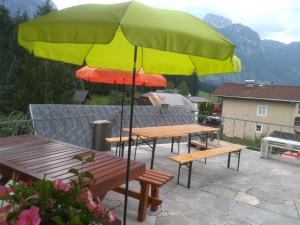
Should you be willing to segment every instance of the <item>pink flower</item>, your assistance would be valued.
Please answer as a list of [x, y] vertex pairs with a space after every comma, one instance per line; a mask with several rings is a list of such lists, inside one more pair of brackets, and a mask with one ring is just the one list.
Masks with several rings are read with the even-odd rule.
[[116, 220], [116, 216], [114, 212], [112, 211], [110, 211], [108, 212], [109, 222], [112, 222]]
[[8, 223], [2, 221], [1, 220], [0, 225], [8, 225]]
[[0, 198], [3, 197], [7, 196], [9, 192], [8, 188], [4, 186], [0, 185]]
[[58, 190], [65, 191], [63, 192], [68, 192], [70, 189], [70, 185], [65, 183], [62, 183], [64, 182], [60, 179], [56, 180], [53, 182], [53, 187]]
[[93, 197], [92, 192], [88, 190], [87, 192], [86, 190], [86, 200], [85, 200], [87, 208], [91, 211], [93, 211], [97, 208], [97, 204], [96, 203], [93, 199]]
[[31, 206], [31, 208], [27, 210], [23, 210], [20, 214], [19, 216], [19, 220], [17, 221], [15, 225], [39, 225], [41, 221], [41, 219], [38, 213], [40, 209], [35, 206]]

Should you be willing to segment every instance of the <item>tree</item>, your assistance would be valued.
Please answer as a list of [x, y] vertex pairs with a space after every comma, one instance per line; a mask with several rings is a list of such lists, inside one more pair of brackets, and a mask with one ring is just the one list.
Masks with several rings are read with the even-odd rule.
[[[74, 93], [76, 84], [76, 80], [74, 76], [75, 67], [67, 64], [41, 59], [35, 57], [31, 55], [24, 49], [18, 46], [17, 41], [17, 36], [18, 24], [28, 20], [28, 16], [26, 14], [18, 15], [15, 19], [10, 18], [8, 12], [5, 8], [0, 6], [0, 26], [2, 26], [0, 30], [0, 112], [7, 113], [14, 111], [22, 111], [27, 112], [28, 104], [35, 103], [71, 103]], [[50, 1], [46, 1], [39, 9], [35, 15], [41, 15], [52, 10], [52, 7]]]
[[189, 94], [189, 90], [188, 86], [186, 82], [181, 82], [177, 87], [178, 91], [179, 89], [180, 94], [184, 95], [188, 95]]
[[188, 81], [188, 85], [191, 95], [196, 96], [197, 96], [198, 92], [200, 89], [200, 84], [199, 79], [196, 73], [193, 73], [193, 75], [189, 77]]

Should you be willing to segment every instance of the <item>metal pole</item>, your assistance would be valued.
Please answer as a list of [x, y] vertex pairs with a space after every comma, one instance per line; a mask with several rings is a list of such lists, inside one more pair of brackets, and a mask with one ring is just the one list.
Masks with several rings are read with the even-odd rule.
[[124, 103], [125, 87], [124, 85], [122, 88], [122, 96], [121, 111], [120, 126], [120, 135], [119, 144], [119, 148], [121, 148], [122, 144], [122, 135], [123, 123], [123, 119]]
[[130, 109], [130, 114], [129, 133], [128, 153], [127, 162], [126, 180], [125, 191], [124, 209], [123, 216], [123, 225], [126, 225], [127, 219], [127, 213], [128, 195], [128, 191], [129, 181], [130, 171], [131, 149], [132, 137], [133, 117], [134, 102], [135, 88], [136, 67], [137, 51], [137, 46], [135, 46], [134, 49], [134, 60], [132, 76], [131, 98]]

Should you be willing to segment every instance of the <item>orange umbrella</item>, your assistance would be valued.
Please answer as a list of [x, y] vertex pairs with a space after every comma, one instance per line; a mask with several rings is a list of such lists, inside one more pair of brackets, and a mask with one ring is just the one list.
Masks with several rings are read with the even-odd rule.
[[[116, 70], [105, 69], [99, 68], [94, 68], [85, 66], [76, 71], [76, 77], [82, 80], [95, 83], [100, 83], [120, 85], [132, 85], [132, 72]], [[167, 87], [167, 82], [166, 78], [161, 75], [155, 74], [145, 74], [142, 69], [136, 73], [136, 81], [135, 85], [138, 86], [159, 87], [163, 87], [163, 88]]]
[[[116, 70], [96, 68], [85, 66], [76, 71], [75, 75], [79, 79], [95, 83], [113, 84], [118, 85], [132, 85], [132, 78], [133, 76], [131, 72]], [[166, 88], [167, 86], [167, 82], [166, 78], [161, 75], [155, 74], [145, 74], [142, 68], [140, 71], [136, 73], [135, 80], [135, 86], [161, 87]], [[121, 116], [119, 149], [122, 145], [122, 136], [123, 120], [124, 98], [124, 91], [123, 89], [122, 95]], [[122, 149], [122, 157], [123, 155], [124, 149]], [[119, 156], [121, 155], [121, 151], [119, 151]], [[117, 155], [117, 150], [116, 153]]]

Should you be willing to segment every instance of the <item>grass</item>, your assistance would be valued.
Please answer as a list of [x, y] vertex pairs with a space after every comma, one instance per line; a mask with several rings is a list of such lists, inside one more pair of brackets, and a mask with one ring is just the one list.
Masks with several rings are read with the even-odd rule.
[[218, 100], [218, 98], [214, 96], [212, 96], [208, 93], [203, 91], [199, 91], [198, 94], [198, 96], [204, 97], [205, 98], [212, 102], [217, 102]]
[[110, 99], [109, 96], [95, 95], [93, 95], [91, 99], [90, 104], [95, 105], [108, 105], [110, 103]]

